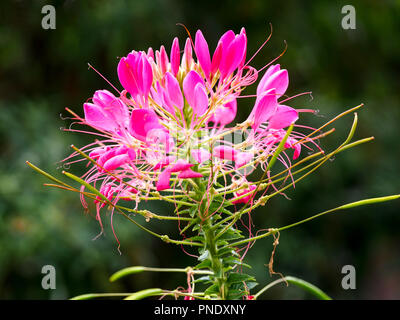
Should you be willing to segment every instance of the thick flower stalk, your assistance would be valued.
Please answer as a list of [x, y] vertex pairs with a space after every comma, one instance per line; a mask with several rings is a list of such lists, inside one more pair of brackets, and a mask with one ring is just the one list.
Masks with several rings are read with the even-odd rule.
[[[115, 88], [115, 95], [107, 90], [97, 90], [89, 101], [83, 104], [84, 117], [80, 117], [72, 111], [74, 123], [85, 125], [87, 129], [67, 129], [71, 131], [85, 132], [97, 136], [94, 142], [79, 149], [64, 160], [65, 165], [83, 161], [87, 163], [87, 171], [81, 178], [69, 173], [64, 174], [81, 184], [80, 190], [68, 185], [30, 165], [57, 183], [60, 188], [80, 192], [83, 207], [89, 208], [87, 200], [93, 201], [96, 207], [96, 217], [103, 231], [102, 211], [110, 206], [112, 213], [117, 211], [141, 228], [167, 242], [198, 248], [198, 266], [184, 269], [188, 276], [187, 290], [164, 291], [160, 289], [146, 292], [150, 295], [170, 294], [192, 298], [236, 299], [250, 296], [250, 289], [256, 285], [255, 279], [240, 272], [245, 254], [255, 240], [271, 235], [275, 237], [281, 229], [272, 228], [260, 235], [252, 231], [251, 213], [257, 207], [264, 205], [272, 196], [279, 195], [312, 172], [337, 153], [372, 139], [368, 138], [350, 143], [357, 123], [356, 115], [348, 139], [336, 150], [326, 154], [316, 143], [317, 139], [330, 134], [333, 130], [323, 131], [333, 121], [359, 108], [350, 109], [316, 130], [298, 123], [300, 112], [314, 112], [309, 109], [296, 109], [287, 105], [293, 97], [287, 95], [289, 80], [288, 71], [273, 61], [258, 70], [250, 65], [253, 57], [247, 58], [247, 34], [243, 29], [237, 34], [230, 30], [221, 36], [215, 49], [211, 51], [201, 31], [197, 31], [194, 40], [189, 35], [182, 48], [177, 37], [173, 40], [169, 54], [163, 45], [159, 50], [133, 51], [119, 60], [117, 71], [122, 91]], [[178, 221], [181, 240], [172, 240], [168, 235], [160, 235], [144, 226], [125, 212], [140, 213], [148, 222], [151, 218]], [[161, 200], [175, 204], [174, 215], [158, 215], [145, 209], [148, 200]], [[236, 114], [243, 98], [252, 99], [253, 107], [245, 121], [237, 124]], [[257, 81], [256, 94], [244, 96], [241, 92]], [[200, 282], [205, 286], [203, 292], [196, 293], [193, 286]], [[281, 172], [272, 174], [272, 166], [279, 162]], [[299, 160], [303, 147], [309, 151], [307, 156]], [[245, 232], [237, 225], [238, 220], [245, 225]], [[204, 275], [195, 281], [194, 275]]]

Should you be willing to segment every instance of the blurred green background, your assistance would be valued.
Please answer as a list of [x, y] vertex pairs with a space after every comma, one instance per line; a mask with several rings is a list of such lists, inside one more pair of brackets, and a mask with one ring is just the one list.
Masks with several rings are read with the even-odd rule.
[[[320, 110], [318, 116], [304, 115], [304, 122], [316, 127], [348, 108], [365, 102], [365, 108], [359, 112], [360, 122], [356, 138], [375, 136], [374, 142], [343, 153], [287, 193], [291, 200], [278, 196], [252, 215], [258, 228], [279, 227], [333, 207], [364, 198], [399, 193], [400, 59], [400, 1], [333, 1], [170, 1], [166, 0], [144, 1], [27, 1], [14, 1], [1, 1], [0, 8], [0, 299], [62, 299], [89, 292], [135, 291], [149, 287], [175, 288], [186, 283], [185, 276], [148, 273], [110, 284], [108, 276], [120, 268], [134, 265], [183, 267], [197, 263], [179, 248], [151, 238], [119, 217], [115, 217], [114, 225], [121, 243], [122, 256], [118, 253], [117, 245], [108, 223], [105, 236], [92, 240], [101, 231], [92, 214], [85, 215], [77, 195], [41, 186], [46, 180], [25, 165], [28, 160], [57, 176], [62, 177], [58, 162], [70, 153], [69, 144], [81, 146], [90, 141], [86, 136], [61, 131], [69, 122], [61, 119], [60, 114], [66, 115], [65, 106], [82, 115], [82, 103], [98, 89], [110, 88], [101, 78], [87, 67], [88, 61], [104, 74], [114, 85], [118, 83], [116, 68], [118, 59], [133, 49], [142, 50], [164, 44], [169, 50], [173, 37], [178, 36], [183, 44], [186, 31], [176, 23], [183, 23], [193, 33], [201, 28], [213, 51], [220, 35], [230, 28], [238, 32], [242, 26], [246, 27], [248, 39], [248, 57], [252, 55], [269, 34], [269, 22], [274, 28], [272, 39], [251, 64], [259, 69], [282, 52], [287, 40], [288, 50], [278, 62], [290, 71], [289, 95], [311, 90], [314, 97], [304, 96], [292, 101], [292, 107], [310, 107]], [[400, 299], [400, 200], [331, 215], [282, 233], [275, 257], [274, 269], [286, 275], [298, 276], [319, 286], [335, 299]], [[278, 278], [269, 276], [267, 266], [272, 248], [272, 239], [264, 239], [255, 245], [246, 257], [261, 285]], [[335, 124], [336, 133], [320, 142], [323, 148], [329, 150], [342, 141], [352, 120], [349, 115]], [[295, 288], [282, 286], [271, 290], [263, 297], [277, 299], [302, 299], [311, 297]], [[55, 265], [57, 274], [57, 290], [41, 289], [41, 267], [48, 264]], [[56, 30], [42, 30], [41, 25], [41, 7], [50, 3], [56, 7]], [[352, 3], [356, 9], [356, 30], [344, 30], [341, 26], [341, 7]], [[356, 290], [343, 290], [341, 286], [341, 268], [348, 264], [356, 266]], [[171, 221], [153, 225], [159, 233], [168, 232], [176, 237], [176, 227]], [[254, 101], [240, 100], [239, 119], [245, 119]], [[161, 213], [166, 208], [157, 204], [151, 209]], [[70, 170], [80, 173], [78, 167]]]

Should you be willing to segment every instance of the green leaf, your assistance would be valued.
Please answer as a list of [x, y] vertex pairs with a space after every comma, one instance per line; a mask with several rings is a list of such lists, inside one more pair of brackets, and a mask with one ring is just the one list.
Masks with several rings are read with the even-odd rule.
[[248, 294], [248, 292], [244, 290], [236, 289], [232, 289], [234, 290], [229, 290], [227, 298], [229, 300], [237, 300], [243, 297], [243, 296]]
[[216, 242], [217, 246], [219, 247], [223, 247], [228, 245], [229, 243], [228, 241], [224, 240], [220, 241], [219, 238]]
[[192, 236], [194, 237], [186, 238], [185, 241], [203, 242], [205, 241], [204, 237], [200, 236]]
[[152, 289], [147, 289], [139, 291], [125, 298], [124, 300], [140, 300], [145, 298], [148, 297], [162, 294], [163, 292], [163, 290], [158, 288], [150, 288]]
[[218, 249], [217, 256], [221, 258], [222, 257], [225, 255], [235, 256], [239, 256], [239, 255], [236, 251], [231, 248], [227, 247], [223, 248], [219, 250]]
[[198, 211], [198, 205], [194, 205], [196, 206], [192, 206], [189, 210], [189, 213], [192, 218], [195, 217]]
[[241, 236], [241, 231], [233, 228], [230, 228], [224, 232], [218, 239], [219, 240], [231, 240], [243, 238], [242, 234]]
[[233, 213], [227, 209], [226, 208], [222, 208], [221, 211], [221, 213], [224, 213], [228, 215], [232, 215]]
[[222, 208], [223, 207], [224, 197], [223, 199], [222, 195], [217, 195], [215, 196], [214, 196], [213, 200], [209, 207], [208, 211], [210, 214], [215, 212], [219, 212]]
[[230, 273], [227, 280], [227, 283], [231, 284], [235, 283], [239, 283], [249, 281], [256, 281], [254, 277], [251, 276], [246, 274], [234, 273]]
[[206, 260], [209, 256], [209, 252], [210, 251], [206, 250], [199, 256], [198, 260], [201, 261]]
[[222, 218], [220, 214], [214, 214], [211, 219], [212, 219], [212, 221], [213, 223], [221, 219]]
[[204, 260], [200, 263], [195, 266], [194, 269], [198, 270], [203, 269], [210, 269], [211, 265], [211, 261], [209, 259], [205, 259], [207, 260]]
[[206, 283], [211, 282], [210, 276], [203, 276], [199, 278], [194, 280], [193, 282], [196, 283], [202, 282]]
[[232, 265], [230, 266], [238, 265], [244, 267], [250, 268], [251, 270], [251, 266], [245, 263], [244, 263], [237, 258], [238, 257], [233, 256], [229, 256], [222, 259], [225, 265]]
[[141, 273], [141, 272], [145, 271], [145, 268], [141, 266], [135, 266], [133, 267], [125, 268], [121, 270], [118, 271], [112, 275], [111, 276], [109, 279], [112, 283], [113, 282], [121, 278], [131, 274]]
[[320, 289], [314, 285], [301, 279], [289, 276], [282, 278], [274, 281], [265, 286], [253, 296], [256, 299], [263, 293], [272, 287], [280, 283], [287, 282], [295, 285], [307, 291], [318, 298], [322, 300], [332, 300], [329, 296]]
[[218, 294], [219, 292], [219, 288], [217, 284], [214, 284], [212, 285], [206, 289], [204, 293], [205, 295]]
[[125, 297], [130, 295], [130, 293], [88, 293], [90, 294], [85, 294], [73, 297], [69, 300], [87, 300], [92, 299], [99, 298], [122, 297], [126, 296]]
[[297, 286], [307, 291], [318, 298], [322, 300], [332, 300], [332, 298], [331, 298], [320, 289], [314, 285], [301, 279], [289, 276], [284, 278], [288, 281], [288, 282]]
[[246, 282], [246, 287], [247, 285], [248, 290], [250, 290], [257, 286], [259, 284], [256, 282]]

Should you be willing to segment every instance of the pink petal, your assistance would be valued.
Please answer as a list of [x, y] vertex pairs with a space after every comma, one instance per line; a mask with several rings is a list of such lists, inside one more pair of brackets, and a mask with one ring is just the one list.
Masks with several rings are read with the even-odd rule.
[[104, 163], [103, 168], [106, 170], [111, 171], [123, 165], [128, 162], [129, 162], [129, 156], [126, 154], [120, 154], [108, 160]]
[[168, 169], [171, 172], [177, 172], [184, 171], [188, 169], [194, 165], [192, 164], [191, 164], [186, 161], [182, 159], [178, 159], [176, 163], [170, 166]]
[[149, 46], [147, 53], [147, 57], [152, 59], [154, 62], [155, 57], [154, 56], [154, 52], [152, 48], [150, 47]]
[[168, 56], [166, 52], [165, 47], [162, 45], [160, 49], [160, 64], [162, 75], [163, 73], [164, 75], [167, 70], [168, 65], [169, 61], [168, 60]]
[[202, 84], [204, 88], [205, 86], [204, 81], [202, 77], [195, 71], [194, 72], [193, 70], [188, 73], [183, 81], [183, 89], [185, 97], [189, 105], [193, 108], [196, 104], [196, 100], [195, 89], [197, 84]]
[[246, 203], [250, 201], [253, 195], [252, 192], [257, 187], [254, 185], [250, 185], [248, 189], [244, 189], [240, 191], [235, 193], [235, 198], [239, 198], [241, 196], [248, 194], [248, 195], [236, 200], [233, 200], [232, 203], [237, 204], [242, 203]]
[[264, 76], [260, 83], [263, 82], [263, 86], [259, 86], [257, 92], [261, 92], [261, 93], [274, 88], [277, 94], [277, 98], [281, 97], [286, 91], [288, 87], [289, 83], [288, 73], [286, 69], [282, 69], [266, 77], [267, 73]]
[[235, 38], [235, 34], [232, 30], [228, 30], [230, 31], [225, 32], [221, 37], [219, 41], [219, 43], [222, 43], [223, 51], [223, 56], [226, 56], [227, 50], [227, 49], [231, 43]]
[[204, 149], [193, 149], [192, 151], [191, 149], [191, 154], [194, 159], [197, 163], [202, 163], [209, 160], [211, 156], [210, 152]]
[[257, 95], [261, 95], [265, 90], [266, 92], [265, 88], [264, 90], [265, 84], [271, 76], [272, 75], [280, 70], [280, 64], [275, 64], [277, 65], [271, 65], [266, 71], [264, 75], [261, 79], [257, 87]]
[[244, 49], [244, 54], [242, 60], [239, 65], [239, 67], [243, 67], [245, 63], [246, 58], [247, 44], [247, 37], [246, 32], [244, 27], [242, 27], [240, 34], [243, 34], [245, 40]]
[[258, 98], [251, 114], [249, 118], [253, 123], [252, 128], [255, 130], [263, 123], [269, 119], [271, 115], [275, 113], [277, 106], [277, 97], [275, 93], [275, 89], [271, 89], [263, 94], [262, 96]]
[[222, 125], [226, 125], [230, 123], [235, 119], [237, 111], [237, 104], [236, 99], [233, 100], [221, 106], [218, 106], [213, 114], [210, 118], [209, 121], [211, 121]]
[[142, 94], [146, 96], [148, 96], [153, 80], [153, 73], [151, 65], [147, 59], [144, 53], [142, 55], [143, 66], [142, 69], [142, 75], [143, 89]]
[[89, 153], [89, 157], [95, 160], [97, 159], [103, 154], [107, 151], [109, 151], [109, 148], [102, 148], [100, 147], [95, 149]]
[[192, 57], [192, 47], [190, 38], [187, 38], [185, 44], [184, 52], [182, 60], [182, 63], [186, 70], [190, 70], [193, 58]]
[[201, 31], [199, 29], [196, 33], [195, 40], [195, 52], [201, 67], [203, 70], [206, 77], [207, 78], [209, 78], [210, 73], [211, 69], [211, 62], [209, 48], [207, 43]]
[[165, 84], [166, 90], [171, 101], [173, 105], [174, 106], [181, 110], [182, 110], [184, 104], [183, 97], [179, 84], [178, 80], [169, 72], [167, 72], [164, 78], [165, 80]]
[[136, 189], [132, 188], [128, 189], [130, 190], [124, 190], [119, 193], [119, 196], [118, 194], [119, 199], [122, 199], [126, 201], [133, 200], [132, 197], [132, 193], [135, 194], [139, 193], [138, 192]]
[[129, 148], [127, 153], [129, 157], [130, 160], [133, 161], [136, 159], [137, 155], [136, 156], [136, 151], [130, 148]]
[[223, 79], [231, 74], [239, 65], [243, 59], [245, 53], [246, 47], [246, 38], [244, 34], [239, 34], [241, 35], [236, 36], [234, 40], [230, 44], [221, 60], [220, 66], [221, 78]]
[[298, 144], [294, 145], [293, 161], [294, 160], [296, 160], [300, 155], [301, 150], [301, 146], [299, 142]]
[[286, 148], [293, 148], [294, 150], [293, 160], [295, 160], [300, 156], [301, 150], [301, 144], [297, 142], [299, 141], [291, 137], [289, 137], [285, 145]]
[[152, 87], [150, 91], [151, 91], [151, 95], [154, 101], [159, 105], [163, 105], [163, 93], [164, 91], [160, 83], [160, 82], [157, 81], [155, 85], [156, 90]]
[[109, 160], [110, 159], [115, 156], [115, 154], [116, 148], [112, 149], [110, 149], [110, 150], [104, 153], [99, 157], [97, 161], [98, 165], [103, 167], [105, 162]]
[[269, 121], [268, 127], [272, 129], [282, 129], [289, 126], [296, 121], [297, 121], [298, 117], [298, 113], [295, 109], [288, 106], [282, 105], [278, 105], [276, 113], [272, 115]]
[[147, 96], [150, 90], [151, 85], [153, 80], [152, 69], [150, 64], [147, 58], [147, 55], [143, 52], [134, 52], [134, 51], [125, 58], [121, 58], [117, 68], [118, 74], [119, 79], [123, 87], [135, 98], [137, 94], [141, 94]]
[[171, 64], [171, 70], [174, 76], [175, 75], [176, 76], [179, 70], [180, 60], [180, 56], [179, 41], [177, 37], [175, 37], [172, 44], [170, 56]]
[[301, 150], [301, 146], [299, 142], [298, 144], [294, 145], [293, 149], [294, 148], [295, 150], [294, 151], [293, 160], [295, 160], [300, 156]]
[[151, 128], [147, 133], [146, 138], [146, 142], [150, 143], [154, 145], [163, 146], [163, 148], [159, 150], [158, 149], [158, 153], [163, 152], [168, 153], [173, 150], [172, 149], [174, 146], [174, 141], [167, 131], [163, 128]]
[[118, 124], [125, 125], [129, 119], [129, 111], [126, 105], [122, 101], [122, 100], [116, 97], [110, 92], [107, 90], [97, 90], [94, 95], [92, 99], [94, 104], [100, 106], [110, 119], [114, 119]]
[[222, 44], [223, 43], [219, 42], [215, 51], [212, 58], [211, 73], [213, 75], [218, 71], [220, 63], [222, 56]]
[[102, 108], [94, 104], [88, 103], [83, 104], [84, 109], [85, 119], [88, 124], [98, 129], [102, 130], [111, 131], [115, 131], [118, 127], [116, 122], [114, 120], [109, 118], [108, 115], [104, 112]]
[[172, 162], [175, 161], [176, 157], [174, 156], [167, 156], [153, 167], [153, 170], [157, 170], [161, 168], [163, 168], [168, 165]]
[[170, 182], [171, 172], [168, 170], [164, 170], [158, 177], [158, 182], [157, 180], [156, 187], [157, 191], [160, 191], [165, 190], [170, 188]]
[[179, 173], [178, 176], [179, 179], [195, 178], [199, 178], [203, 176], [201, 173], [193, 171], [194, 170], [188, 169]]
[[162, 98], [163, 103], [162, 104], [169, 112], [174, 113], [173, 103], [170, 98], [167, 91], [166, 91], [162, 89], [161, 88]]
[[94, 94], [92, 99], [93, 103], [104, 108], [108, 106], [114, 102], [117, 98], [110, 92], [107, 90], [97, 90]]
[[207, 95], [205, 87], [200, 83], [198, 83], [195, 88], [194, 95], [195, 101], [193, 106], [192, 106], [194, 113], [195, 114], [199, 116], [203, 115], [206, 111], [208, 107], [208, 95]]
[[142, 141], [146, 141], [147, 136], [149, 132], [154, 129], [159, 129], [163, 128], [159, 122], [158, 118], [154, 111], [147, 109], [136, 109], [132, 111], [131, 116], [129, 127], [131, 135], [137, 139]]
[[119, 80], [121, 84], [132, 96], [136, 96], [138, 94], [138, 90], [137, 83], [134, 79], [135, 79], [133, 68], [128, 62], [128, 60], [124, 57], [120, 59], [117, 69], [118, 75]]
[[236, 156], [238, 153], [238, 151], [228, 146], [218, 146], [214, 148], [213, 152], [213, 156], [214, 156], [221, 159], [235, 161]]
[[245, 165], [251, 161], [253, 157], [253, 153], [247, 152], [239, 152], [236, 157], [235, 162], [235, 168], [239, 168]]
[[115, 149], [114, 156], [115, 154], [115, 156], [123, 154], [127, 154], [129, 149], [128, 148], [127, 146], [123, 145], [120, 146]]

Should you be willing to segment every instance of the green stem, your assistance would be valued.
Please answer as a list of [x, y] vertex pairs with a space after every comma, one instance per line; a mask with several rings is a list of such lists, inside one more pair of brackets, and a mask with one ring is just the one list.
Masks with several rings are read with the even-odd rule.
[[226, 299], [228, 292], [228, 288], [226, 282], [226, 277], [224, 273], [224, 267], [221, 260], [218, 256], [218, 250], [215, 239], [216, 235], [211, 223], [211, 219], [208, 219], [206, 223], [203, 227], [206, 246], [206, 250], [208, 250], [209, 255], [209, 259], [211, 262], [211, 271], [213, 272], [214, 284], [217, 285], [219, 294], [218, 297], [219, 299], [224, 300]]

